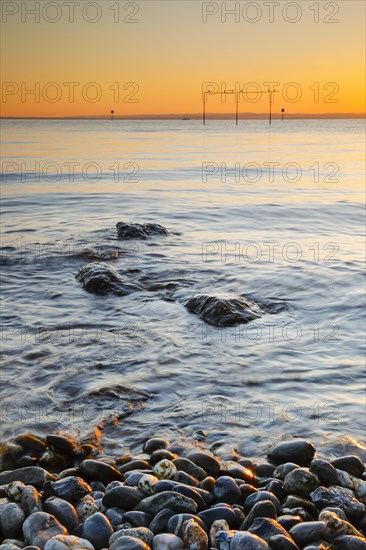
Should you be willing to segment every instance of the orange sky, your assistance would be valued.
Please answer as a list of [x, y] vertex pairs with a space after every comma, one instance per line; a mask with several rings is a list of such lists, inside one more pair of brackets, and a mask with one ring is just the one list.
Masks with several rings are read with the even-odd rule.
[[[266, 82], [279, 82], [273, 110], [278, 113], [284, 107], [287, 113], [360, 113], [365, 111], [364, 78], [365, 6], [363, 1], [315, 2], [304, 0], [296, 2], [201, 2], [197, 0], [148, 0], [136, 2], [102, 0], [98, 2], [80, 1], [2, 1], [1, 65], [2, 91], [2, 116], [70, 116], [105, 115], [113, 109], [117, 115], [183, 113], [201, 112], [202, 84], [211, 81], [214, 88], [233, 89], [237, 82], [240, 89], [254, 90], [267, 89]], [[268, 100], [266, 96], [254, 103], [248, 101], [249, 96], [242, 97], [239, 110], [243, 112], [268, 112]], [[223, 103], [218, 95], [209, 98], [207, 110], [211, 112], [234, 112], [233, 96]], [[230, 14], [224, 10], [237, 10]]]

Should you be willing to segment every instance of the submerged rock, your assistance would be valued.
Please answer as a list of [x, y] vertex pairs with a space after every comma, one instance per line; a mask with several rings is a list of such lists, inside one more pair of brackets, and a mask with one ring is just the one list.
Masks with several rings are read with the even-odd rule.
[[117, 235], [119, 239], [142, 239], [144, 240], [151, 236], [156, 235], [165, 235], [169, 232], [162, 226], [158, 224], [154, 223], [148, 223], [144, 224], [134, 223], [130, 224], [122, 222], [118, 222], [116, 226], [117, 230]]
[[227, 326], [231, 326], [242, 323], [247, 323], [262, 316], [264, 312], [260, 306], [245, 298], [233, 295], [202, 295], [196, 295], [188, 299], [185, 304], [187, 310], [200, 316], [202, 320], [212, 325], [222, 327]]
[[76, 278], [82, 285], [86, 291], [104, 295], [109, 293], [113, 293], [117, 295], [126, 295], [137, 290], [142, 290], [140, 286], [129, 282], [125, 279], [113, 268], [106, 264], [98, 262], [88, 264], [82, 267], [77, 274]]

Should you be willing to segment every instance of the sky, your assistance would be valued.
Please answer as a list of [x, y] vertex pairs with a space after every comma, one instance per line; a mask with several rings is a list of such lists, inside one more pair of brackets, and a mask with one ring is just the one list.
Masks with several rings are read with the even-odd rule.
[[[1, 116], [50, 117], [107, 115], [113, 110], [116, 116], [178, 113], [182, 115], [201, 112], [203, 90], [239, 90], [239, 112], [264, 113], [268, 110], [268, 87], [276, 88], [272, 106], [273, 112], [279, 113], [283, 107], [287, 113], [364, 113], [365, 106], [365, 4], [362, 0], [312, 1], [202, 2], [198, 0], [147, 0], [132, 2], [105, 0], [95, 2], [84, 0], [30, 1], [2, 0], [1, 29]], [[207, 95], [206, 112], [229, 113], [235, 111], [235, 95]]]

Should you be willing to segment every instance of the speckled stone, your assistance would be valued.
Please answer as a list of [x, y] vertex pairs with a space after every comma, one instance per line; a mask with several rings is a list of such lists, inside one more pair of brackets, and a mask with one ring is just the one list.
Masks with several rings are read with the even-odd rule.
[[298, 468], [293, 470], [287, 474], [284, 480], [284, 488], [288, 494], [293, 494], [308, 497], [319, 485], [319, 480], [317, 476], [313, 474], [305, 468]]
[[185, 546], [188, 550], [208, 550], [208, 535], [196, 521], [192, 519], [190, 519], [183, 524], [183, 539]]

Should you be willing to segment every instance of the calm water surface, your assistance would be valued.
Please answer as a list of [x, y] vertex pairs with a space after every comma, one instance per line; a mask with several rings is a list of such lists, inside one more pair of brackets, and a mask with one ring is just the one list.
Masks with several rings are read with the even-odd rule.
[[[207, 432], [206, 446], [215, 443], [218, 454], [234, 446], [247, 455], [258, 455], [282, 435], [304, 436], [313, 440], [325, 454], [345, 450], [361, 454], [364, 448], [364, 206], [364, 122], [355, 120], [323, 121], [276, 121], [270, 129], [265, 121], [241, 121], [237, 129], [232, 121], [210, 121], [204, 129], [198, 121], [3, 121], [2, 206], [2, 438], [27, 431], [43, 435], [57, 429], [85, 437], [97, 430], [108, 453], [121, 452], [121, 447], [140, 448], [141, 441], [154, 433], [189, 440], [198, 428]], [[244, 325], [218, 331], [186, 311], [181, 301], [197, 293], [237, 294], [281, 304], [281, 312]], [[122, 297], [86, 293], [74, 277], [81, 266], [100, 257], [126, 276], [146, 282], [149, 290]], [[143, 241], [116, 241], [116, 222], [157, 222], [171, 230], [171, 235]]]

